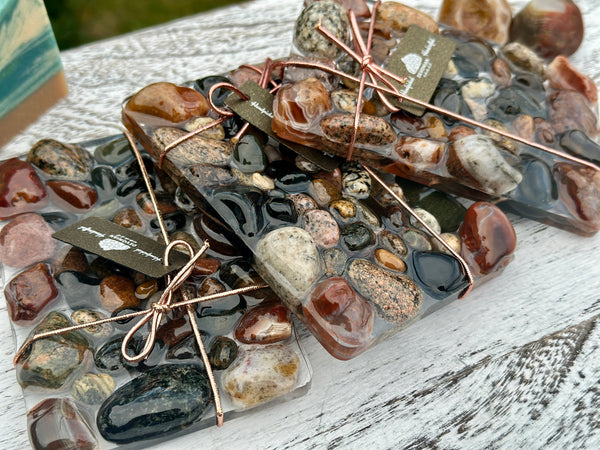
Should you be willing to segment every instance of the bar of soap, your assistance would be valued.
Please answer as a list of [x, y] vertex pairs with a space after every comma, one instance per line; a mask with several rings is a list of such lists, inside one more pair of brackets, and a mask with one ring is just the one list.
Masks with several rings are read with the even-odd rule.
[[0, 3], [0, 147], [38, 118], [44, 112], [67, 94], [67, 88], [57, 44], [42, 0], [5, 0]]

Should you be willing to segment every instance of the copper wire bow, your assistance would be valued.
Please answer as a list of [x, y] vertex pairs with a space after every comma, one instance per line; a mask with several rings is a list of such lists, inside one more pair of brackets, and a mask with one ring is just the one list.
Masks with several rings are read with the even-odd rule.
[[[143, 316], [124, 337], [121, 348], [121, 352], [124, 359], [129, 362], [139, 362], [147, 358], [154, 346], [158, 328], [164, 315], [177, 308], [185, 307], [201, 356], [206, 371], [213, 396], [217, 426], [223, 426], [224, 415], [219, 392], [211, 365], [194, 316], [194, 306], [201, 303], [225, 297], [247, 293], [269, 287], [263, 283], [190, 299], [184, 288], [180, 290], [184, 301], [172, 303], [173, 293], [180, 288], [191, 273], [195, 263], [205, 252], [210, 247], [206, 240], [198, 252], [194, 253], [190, 244], [182, 240], [170, 241], [158, 204], [154, 191], [140, 153], [129, 131], [123, 130], [136, 157], [156, 214], [163, 238], [167, 244], [163, 257], [163, 264], [169, 266], [169, 254], [177, 246], [183, 246], [188, 252], [190, 259], [174, 276], [167, 275], [167, 284], [160, 298], [147, 309], [117, 316], [35, 334], [27, 339], [19, 349], [12, 362], [16, 365], [26, 352], [31, 344], [38, 340], [116, 321], [128, 320], [137, 317]], [[133, 337], [146, 323], [150, 323], [150, 328], [142, 349], [137, 355], [131, 355], [127, 353], [128, 344]]]

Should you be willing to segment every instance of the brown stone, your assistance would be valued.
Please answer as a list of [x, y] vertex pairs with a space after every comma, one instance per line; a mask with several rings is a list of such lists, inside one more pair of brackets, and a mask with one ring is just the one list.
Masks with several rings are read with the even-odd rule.
[[127, 208], [118, 212], [113, 218], [114, 223], [121, 226], [125, 228], [129, 228], [133, 230], [140, 230], [144, 229], [144, 225], [141, 219], [134, 208]]
[[402, 136], [398, 138], [394, 151], [398, 159], [402, 161], [418, 167], [422, 169], [424, 168], [433, 169], [442, 159], [446, 151], [446, 143], [439, 141], [430, 139], [416, 138], [409, 136]]
[[402, 272], [406, 272], [406, 265], [404, 261], [390, 251], [383, 249], [377, 249], [375, 252], [375, 257], [378, 263], [384, 267], [395, 271]]
[[52, 194], [52, 199], [55, 204], [63, 209], [74, 212], [82, 212], [90, 210], [94, 206], [98, 200], [98, 195], [95, 189], [85, 184], [68, 181], [63, 181], [57, 180], [55, 181], [48, 181], [46, 184]]
[[100, 295], [102, 307], [110, 313], [125, 308], [135, 308], [140, 305], [140, 301], [135, 295], [135, 286], [132, 280], [122, 275], [109, 275], [102, 280], [100, 284]]
[[157, 338], [159, 339], [169, 347], [173, 346], [192, 334], [193, 332], [188, 320], [186, 316], [181, 318], [171, 319], [159, 327], [157, 331]]
[[67, 270], [83, 273], [87, 273], [89, 270], [89, 264], [84, 253], [80, 248], [68, 246], [62, 248], [52, 262], [51, 267], [51, 271], [55, 276], [61, 272]]
[[[356, 136], [356, 144], [360, 144], [378, 147], [386, 146], [392, 144], [396, 139], [396, 133], [390, 124], [384, 119], [380, 117], [365, 114], [361, 114], [359, 120]], [[327, 138], [335, 143], [342, 144], [350, 144], [354, 131], [354, 114], [346, 113], [335, 113], [327, 116], [321, 120], [320, 125], [322, 132]]]
[[506, 0], [444, 0], [441, 5], [438, 20], [439, 22], [473, 34], [481, 38], [501, 44], [506, 43], [509, 36], [512, 14], [510, 6]]
[[185, 87], [177, 86], [171, 83], [163, 82], [159, 82], [145, 87], [134, 95], [127, 103], [125, 107], [125, 112], [137, 112], [164, 119], [174, 123], [185, 121], [197, 116], [205, 116], [209, 109], [208, 103], [203, 95], [193, 89]]
[[568, 130], [577, 129], [582, 131], [589, 136], [593, 138], [598, 134], [597, 118], [595, 114], [587, 105], [587, 100], [585, 96], [579, 92], [562, 90], [552, 93], [548, 96], [548, 100], [550, 113], [550, 120], [557, 133], [561, 133]]
[[57, 288], [46, 264], [40, 263], [19, 274], [8, 283], [4, 291], [11, 319], [15, 323], [21, 325], [27, 325], [34, 321], [46, 305], [57, 297], [59, 293]]
[[382, 3], [378, 6], [376, 13], [376, 21], [384, 23], [388, 25], [397, 32], [402, 33], [406, 32], [410, 25], [416, 25], [436, 34], [439, 30], [438, 26], [435, 20], [426, 14], [420, 11], [397, 2], [390, 1]]
[[558, 183], [559, 195], [571, 214], [583, 222], [578, 227], [585, 232], [593, 233], [600, 230], [600, 173], [589, 168], [568, 163], [558, 163], [555, 167], [555, 177]]
[[135, 292], [136, 297], [142, 300], [149, 298], [157, 292], [158, 292], [158, 281], [155, 279], [149, 279], [136, 287]]
[[459, 234], [462, 244], [461, 253], [471, 268], [475, 276], [487, 275], [502, 270], [512, 259], [516, 244], [516, 233], [510, 221], [500, 209], [491, 203], [476, 202], [467, 209], [464, 220], [459, 229]]
[[217, 272], [220, 266], [220, 261], [216, 259], [212, 258], [201, 258], [196, 261], [192, 270], [192, 276], [204, 276], [213, 274]]
[[546, 67], [546, 76], [553, 88], [560, 90], [573, 90], [585, 95], [590, 104], [595, 105], [598, 100], [598, 96], [597, 87], [594, 81], [589, 77], [581, 73], [574, 67], [573, 67], [565, 56], [559, 55]]

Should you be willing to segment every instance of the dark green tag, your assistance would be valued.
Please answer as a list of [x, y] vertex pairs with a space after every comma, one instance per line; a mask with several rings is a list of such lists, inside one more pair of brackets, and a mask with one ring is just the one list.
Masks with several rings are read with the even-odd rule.
[[[429, 102], [451, 58], [456, 46], [452, 40], [431, 32], [412, 24], [394, 52], [387, 68], [399, 76], [407, 77], [406, 82], [402, 85], [394, 83], [401, 93], [425, 102]], [[395, 102], [397, 106], [409, 112], [420, 116], [425, 112], [424, 108], [408, 101]]]
[[271, 124], [273, 117], [273, 112], [272, 107], [274, 96], [253, 81], [247, 81], [241, 88], [242, 92], [251, 98], [247, 100], [241, 99], [237, 94], [233, 93], [228, 96], [225, 102], [229, 108], [244, 120], [303, 157], [326, 171], [330, 171], [339, 165], [339, 162], [334, 158], [327, 155], [322, 152], [312, 148], [282, 139], [272, 131]]
[[53, 234], [54, 238], [80, 248], [154, 278], [160, 278], [171, 272], [180, 268], [189, 261], [189, 257], [178, 251], [172, 251], [169, 256], [170, 266], [163, 266], [163, 256], [166, 245], [153, 240], [107, 220], [97, 217], [90, 217]]

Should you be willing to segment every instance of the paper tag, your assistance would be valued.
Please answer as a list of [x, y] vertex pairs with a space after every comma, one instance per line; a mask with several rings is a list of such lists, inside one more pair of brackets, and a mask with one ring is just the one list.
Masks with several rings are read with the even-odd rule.
[[[403, 85], [393, 82], [401, 93], [425, 102], [429, 102], [451, 58], [456, 46], [455, 42], [438, 34], [432, 33], [415, 25], [411, 25], [396, 49], [387, 67], [392, 72], [400, 76], [407, 77], [406, 81]], [[395, 102], [397, 106], [411, 113], [420, 116], [425, 112], [424, 108], [408, 101]]]
[[273, 117], [273, 112], [272, 107], [274, 96], [253, 81], [247, 81], [241, 88], [242, 92], [251, 98], [247, 100], [241, 99], [237, 94], [233, 93], [228, 96], [225, 102], [227, 106], [244, 120], [306, 159], [310, 161], [322, 169], [330, 171], [337, 167], [340, 163], [334, 158], [329, 156], [318, 150], [299, 144], [285, 140], [279, 137], [272, 131], [271, 124]]
[[171, 272], [180, 268], [189, 261], [189, 257], [178, 251], [172, 251], [169, 256], [170, 266], [163, 266], [163, 256], [166, 245], [127, 229], [105, 219], [97, 217], [89, 217], [75, 224], [65, 228], [53, 234], [54, 238], [67, 243], [154, 278], [160, 278]]

